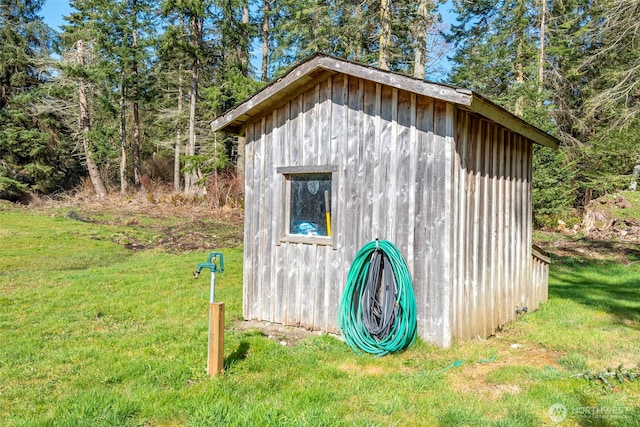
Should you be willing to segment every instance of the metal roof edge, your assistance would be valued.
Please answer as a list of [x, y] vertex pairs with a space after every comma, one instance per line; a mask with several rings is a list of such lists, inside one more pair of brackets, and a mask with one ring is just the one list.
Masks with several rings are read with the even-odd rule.
[[314, 53], [293, 66], [282, 76], [231, 109], [214, 119], [210, 124], [213, 131], [222, 131], [234, 134], [242, 134], [244, 125], [249, 118], [275, 103], [280, 102], [297, 89], [312, 81], [324, 71], [332, 73], [341, 73], [351, 76], [365, 79], [407, 91], [463, 106], [511, 130], [524, 136], [538, 144], [555, 149], [561, 144], [558, 139], [543, 131], [473, 91], [456, 87], [442, 83], [435, 83], [396, 72], [382, 70], [376, 67], [355, 62], [322, 53]]
[[473, 91], [472, 99], [469, 108], [473, 111], [523, 136], [540, 145], [554, 149], [558, 149], [561, 143], [558, 139], [533, 125], [500, 106], [486, 99]]

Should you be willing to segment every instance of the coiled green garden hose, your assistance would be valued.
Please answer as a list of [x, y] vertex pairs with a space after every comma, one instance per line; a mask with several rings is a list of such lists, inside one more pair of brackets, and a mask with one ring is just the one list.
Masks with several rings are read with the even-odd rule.
[[410, 346], [415, 340], [417, 333], [417, 309], [412, 282], [406, 263], [400, 252], [391, 242], [384, 240], [377, 240], [364, 245], [357, 254], [350, 268], [345, 289], [340, 304], [338, 315], [338, 325], [341, 334], [350, 347], [358, 354], [360, 350], [379, 356], [400, 351]]

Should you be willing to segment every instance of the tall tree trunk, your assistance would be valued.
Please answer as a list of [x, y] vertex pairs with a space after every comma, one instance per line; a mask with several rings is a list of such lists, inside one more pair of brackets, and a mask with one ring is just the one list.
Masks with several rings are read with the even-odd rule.
[[[107, 191], [100, 175], [98, 167], [92, 157], [93, 155], [89, 139], [89, 134], [91, 127], [85, 80], [81, 79], [78, 92], [80, 112], [80, 118], [82, 129], [82, 146], [84, 151], [87, 168], [91, 182], [96, 193], [99, 198], [103, 198], [107, 195]], [[78, 40], [76, 43], [76, 49], [78, 57], [78, 63], [82, 69], [85, 65], [84, 57], [85, 53], [84, 40]]]
[[381, 0], [380, 15], [380, 24], [379, 47], [379, 68], [385, 70], [390, 70], [391, 40], [391, 0]]
[[640, 176], [640, 154], [637, 158], [636, 162], [632, 171], [632, 175], [628, 190], [631, 191], [636, 191], [637, 188], [637, 184], [638, 176]]
[[[517, 43], [516, 55], [515, 72], [515, 79], [516, 87], [519, 91], [522, 90], [524, 83], [524, 67], [521, 61], [521, 57], [523, 48], [521, 38]], [[522, 117], [524, 113], [524, 97], [522, 93], [519, 93], [515, 101], [514, 112], [516, 116]]]
[[185, 190], [187, 193], [191, 193], [195, 192], [195, 188], [198, 178], [193, 161], [193, 157], [195, 156], [196, 136], [196, 110], [198, 93], [199, 71], [199, 61], [195, 58], [192, 65], [191, 85], [189, 92], [189, 118], [188, 141], [188, 154], [192, 159], [189, 160], [190, 166], [187, 173], [188, 177], [188, 182], [185, 182]]
[[134, 177], [134, 183], [136, 187], [139, 187], [141, 183], [141, 179], [142, 171], [141, 163], [140, 146], [141, 146], [140, 135], [139, 102], [134, 101], [132, 106], [133, 122], [133, 132], [132, 141], [133, 155]]
[[541, 11], [539, 44], [538, 67], [538, 85], [537, 90], [538, 96], [537, 103], [537, 107], [540, 108], [542, 104], [542, 96], [544, 84], [544, 72], [545, 50], [546, 17], [547, 11], [547, 0], [541, 0]]
[[262, 57], [261, 76], [261, 80], [265, 83], [268, 79], [268, 70], [269, 48], [269, 33], [270, 27], [269, 23], [270, 7], [270, 0], [264, 0], [263, 9], [263, 18], [261, 34], [262, 38]]
[[514, 66], [515, 72], [515, 86], [518, 91], [517, 97], [515, 101], [514, 114], [520, 117], [522, 117], [524, 113], [524, 95], [522, 92], [524, 85], [524, 39], [525, 35], [522, 26], [525, 11], [524, 0], [519, 0], [516, 6], [515, 17], [516, 26], [515, 31], [515, 37], [517, 38], [516, 45], [515, 62]]
[[[188, 142], [188, 155], [193, 158], [195, 154], [196, 136], [195, 132], [196, 128], [196, 110], [198, 93], [199, 77], [199, 68], [200, 66], [197, 54], [193, 59], [191, 74], [191, 83], [189, 93], [189, 119]], [[190, 164], [187, 172], [185, 176], [185, 193], [192, 194], [197, 192], [196, 186], [198, 179], [198, 175], [193, 160], [190, 160]], [[191, 33], [193, 45], [199, 45], [202, 37], [202, 19], [194, 15], [191, 19]]]
[[249, 8], [247, 0], [244, 0], [242, 8], [242, 35], [244, 39], [243, 43], [246, 43], [246, 49], [243, 49], [240, 60], [243, 66], [242, 68], [243, 76], [247, 77], [251, 74], [250, 71], [251, 66], [250, 63], [250, 51], [251, 39], [249, 34], [250, 20]]
[[121, 75], [120, 86], [120, 126], [119, 130], [121, 154], [120, 163], [120, 192], [124, 195], [128, 190], [126, 171], [127, 164], [126, 141], [126, 90], [125, 86], [124, 75]]
[[[134, 180], [135, 187], [139, 187], [141, 183], [142, 167], [141, 169], [140, 148], [141, 147], [140, 136], [139, 103], [138, 102], [139, 93], [138, 88], [138, 64], [137, 59], [135, 56], [132, 63], [132, 74], [134, 82], [134, 101], [132, 106], [133, 120], [132, 150], [133, 152]], [[134, 16], [134, 27], [132, 33], [132, 43], [135, 53], [138, 43], [138, 34]], [[134, 1], [134, 10], [135, 8], [135, 0]]]
[[433, 7], [432, 0], [420, 0], [418, 5], [417, 14], [412, 31], [415, 40], [414, 57], [414, 70], [413, 74], [415, 78], [425, 79], [425, 69], [427, 57], [426, 36], [431, 24], [430, 13], [431, 8]]
[[180, 190], [180, 158], [182, 150], [182, 139], [181, 129], [182, 124], [181, 121], [183, 106], [183, 89], [182, 66], [180, 63], [178, 73], [178, 123], [176, 133], [176, 140], [174, 152], [174, 177], [173, 181], [174, 191], [179, 192]]

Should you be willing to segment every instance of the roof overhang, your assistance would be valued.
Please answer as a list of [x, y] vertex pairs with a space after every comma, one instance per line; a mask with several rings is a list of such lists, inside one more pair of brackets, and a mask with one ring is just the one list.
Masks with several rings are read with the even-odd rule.
[[526, 137], [537, 144], [557, 149], [561, 141], [541, 130], [474, 92], [439, 83], [434, 83], [394, 72], [381, 70], [375, 67], [360, 64], [323, 54], [316, 53], [295, 66], [286, 74], [232, 109], [215, 119], [211, 124], [211, 130], [240, 135], [244, 133], [244, 127], [250, 118], [271, 110], [301, 92], [334, 74], [340, 73], [372, 81], [381, 84], [452, 103], [476, 113], [513, 131]]

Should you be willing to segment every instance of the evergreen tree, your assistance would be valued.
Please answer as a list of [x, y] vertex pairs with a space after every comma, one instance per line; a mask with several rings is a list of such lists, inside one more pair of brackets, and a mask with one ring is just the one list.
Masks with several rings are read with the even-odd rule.
[[583, 0], [567, 0], [550, 4], [550, 15], [548, 55], [550, 71], [548, 81], [551, 102], [555, 107], [553, 115], [558, 133], [566, 144], [567, 155], [572, 161], [574, 168], [571, 184], [574, 189], [573, 204], [579, 207], [584, 206], [592, 199], [607, 193], [629, 186], [629, 175], [640, 169], [633, 166], [638, 163], [638, 148], [640, 140], [637, 136], [638, 123], [636, 97], [637, 85], [636, 79], [638, 51], [634, 35], [640, 16], [637, 11], [638, 1], [622, 2]]
[[427, 38], [428, 34], [434, 27], [434, 17], [433, 10], [435, 6], [434, 1], [430, 0], [419, 0], [415, 19], [411, 26], [411, 30], [412, 36], [415, 41], [413, 73], [414, 77], [416, 77], [424, 79], [425, 75], [427, 60], [429, 53], [427, 49]]
[[539, 42], [541, 10], [539, 1], [529, 0], [455, 0], [454, 2], [459, 24], [452, 26], [447, 39], [456, 48], [451, 58], [454, 64], [449, 79], [454, 84], [483, 93], [520, 116], [524, 116], [526, 108], [535, 109], [539, 104], [537, 87], [539, 67]]
[[[269, 60], [271, 67], [269, 71], [270, 76], [277, 75], [279, 69], [287, 68], [293, 63], [317, 51], [367, 64], [376, 64], [394, 71], [409, 73], [413, 71], [417, 46], [426, 47], [426, 30], [439, 20], [435, 10], [437, 2], [425, 0], [417, 3], [405, 0], [375, 0], [367, 1], [341, 0], [326, 1], [320, 0], [307, 0], [299, 1], [287, 0], [271, 4], [270, 11], [271, 44], [272, 50]], [[426, 57], [432, 54], [423, 49], [423, 62], [427, 63]]]
[[379, 45], [378, 66], [385, 71], [390, 69], [392, 43], [391, 16], [391, 10], [392, 4], [391, 0], [381, 0], [380, 3], [379, 19], [380, 23], [379, 38]]
[[190, 71], [187, 88], [189, 106], [186, 154], [185, 158], [184, 191], [187, 194], [200, 193], [198, 183], [202, 176], [197, 164], [196, 151], [197, 118], [196, 114], [200, 92], [200, 79], [203, 63], [207, 60], [205, 32], [205, 21], [211, 15], [212, 1], [206, 0], [166, 0], [162, 5], [162, 10], [165, 17], [176, 16], [183, 27], [171, 29], [171, 34], [184, 39], [178, 39], [186, 54], [188, 67]]
[[44, 0], [15, 0], [0, 2], [0, 97], [0, 198], [17, 199], [29, 191], [50, 192], [61, 184], [70, 168], [73, 168], [73, 161], [65, 159], [71, 149], [60, 136], [64, 131], [57, 122], [56, 112], [45, 110], [39, 108], [45, 98], [43, 87], [49, 77], [50, 64], [49, 57], [53, 33], [43, 22], [38, 15]]
[[602, 0], [593, 4], [589, 14], [595, 18], [585, 24], [585, 39], [593, 41], [595, 45], [580, 65], [580, 71], [596, 69], [600, 72], [592, 81], [592, 91], [587, 103], [587, 118], [598, 116], [597, 120], [608, 120], [613, 127], [626, 126], [633, 122], [640, 111], [640, 42], [637, 38], [640, 27], [640, 0]]
[[270, 66], [269, 75], [274, 78], [280, 71], [289, 67], [294, 63], [315, 52], [331, 53], [336, 52], [331, 43], [336, 39], [331, 33], [336, 29], [332, 24], [333, 17], [333, 9], [328, 2], [321, 0], [284, 0], [274, 2], [270, 10], [271, 18], [272, 51], [269, 62]]
[[592, 131], [587, 129], [583, 120], [586, 100], [589, 96], [588, 84], [598, 72], [596, 67], [585, 68], [580, 71], [580, 65], [596, 46], [595, 40], [588, 35], [587, 23], [597, 17], [591, 15], [591, 6], [592, 0], [566, 0], [562, 2], [550, 2], [550, 16], [548, 29], [549, 39], [546, 49], [547, 55], [548, 76], [545, 82], [551, 102], [554, 106], [553, 117], [559, 137], [570, 147], [582, 144], [588, 140]]
[[[58, 51], [60, 58], [57, 64], [58, 72], [52, 83], [52, 93], [60, 106], [59, 110], [64, 112], [62, 118], [71, 130], [70, 137], [81, 149], [86, 169], [95, 192], [98, 197], [103, 197], [108, 193], [100, 170], [106, 158], [105, 153], [109, 152], [109, 144], [100, 144], [104, 139], [104, 122], [101, 118], [97, 108], [97, 94], [102, 87], [102, 76], [96, 71], [98, 56], [95, 50], [95, 38], [91, 24], [91, 16], [80, 12], [75, 12], [64, 18], [67, 23], [59, 38]], [[72, 8], [78, 7], [78, 1], [73, 0], [69, 3]]]
[[186, 86], [189, 76], [187, 65], [188, 55], [186, 29], [184, 16], [167, 9], [162, 11], [167, 26], [160, 40], [158, 55], [159, 59], [156, 70], [156, 80], [162, 88], [159, 107], [160, 113], [156, 118], [156, 127], [167, 127], [167, 140], [162, 140], [158, 143], [172, 148], [174, 154], [173, 167], [173, 187], [176, 192], [181, 191], [181, 177], [182, 170], [181, 163], [185, 154], [186, 132], [188, 125], [188, 117], [185, 113]]
[[[204, 86], [202, 91], [204, 111], [203, 117], [209, 120], [231, 108], [257, 91], [261, 84], [253, 78], [254, 72], [251, 66], [250, 55], [251, 38], [258, 34], [255, 27], [251, 24], [247, 0], [218, 2], [216, 8], [219, 12], [216, 26], [218, 33], [212, 45], [213, 52], [220, 52], [212, 57], [216, 60], [209, 63], [208, 72], [210, 83]], [[213, 140], [202, 148], [206, 159], [201, 165], [205, 174], [213, 173], [217, 170], [226, 166], [229, 161], [235, 162], [238, 169], [242, 170], [244, 165], [238, 165], [239, 152], [237, 138], [221, 134], [213, 136]]]
[[269, 77], [268, 73], [269, 67], [270, 40], [271, 22], [271, 6], [272, 0], [263, 0], [261, 23], [261, 44], [262, 48], [261, 53], [261, 82], [267, 82]]
[[[610, 157], [611, 162], [606, 162], [598, 169], [602, 172], [598, 181], [602, 181], [602, 176], [608, 176], [610, 182], [618, 181], [617, 188], [628, 188], [633, 190], [637, 189], [637, 178], [640, 173], [640, 139], [636, 131], [640, 125], [640, 43], [637, 38], [640, 27], [640, 0], [619, 1], [603, 0], [593, 3], [588, 11], [591, 18], [585, 24], [582, 38], [593, 47], [585, 54], [577, 72], [584, 81], [588, 81], [586, 88], [587, 95], [581, 120], [582, 128], [593, 134], [590, 145], [595, 149], [591, 158], [599, 158], [598, 154], [615, 152], [619, 154]], [[631, 174], [630, 182], [625, 175]]]
[[[80, 39], [92, 52], [94, 60], [91, 64], [86, 64], [86, 70], [82, 78], [87, 81], [94, 97], [91, 103], [94, 117], [91, 135], [95, 146], [93, 154], [100, 152], [104, 154], [103, 161], [114, 157], [119, 159], [119, 179], [121, 193], [127, 191], [130, 177], [129, 170], [129, 157], [133, 160], [132, 176], [134, 185], [139, 186], [142, 173], [143, 132], [140, 102], [146, 103], [154, 83], [150, 81], [153, 53], [150, 49], [156, 25], [154, 3], [148, 0], [125, 0], [115, 3], [102, 0], [72, 0], [70, 4], [74, 10], [66, 19], [68, 24], [63, 27], [62, 39], [66, 50], [74, 49]], [[115, 138], [114, 127], [119, 129]], [[132, 130], [128, 129], [129, 122]]]
[[[570, 42], [570, 38], [561, 38], [559, 29], [565, 28], [568, 15], [558, 9], [558, 3], [550, 13], [548, 0], [480, 0], [476, 1], [454, 0], [459, 23], [452, 28], [447, 40], [455, 46], [454, 54], [450, 58], [454, 63], [450, 77], [451, 82], [459, 86], [478, 91], [536, 126], [553, 134], [563, 137], [563, 130], [557, 126], [563, 99], [554, 96], [553, 85], [560, 83], [558, 67], [562, 69], [560, 75], [565, 71], [564, 57], [560, 55], [559, 40]], [[535, 149], [534, 154], [533, 201], [535, 218], [541, 224], [573, 205], [575, 201], [576, 183], [575, 163], [571, 152], [564, 151], [552, 152], [546, 149]], [[548, 28], [550, 20], [553, 28]]]
[[[68, 121], [70, 127], [78, 129], [71, 135], [76, 135], [80, 141], [87, 171], [96, 195], [101, 198], [107, 195], [107, 191], [94, 155], [95, 149], [92, 139], [92, 118], [94, 114], [91, 108], [92, 96], [91, 85], [87, 76], [87, 72], [93, 61], [93, 57], [90, 45], [80, 38], [74, 41], [73, 47], [66, 50], [65, 55], [59, 64], [60, 74], [53, 82], [60, 88], [56, 92], [65, 112], [73, 112], [71, 117], [67, 114], [62, 117]], [[68, 101], [73, 99], [73, 104]]]

